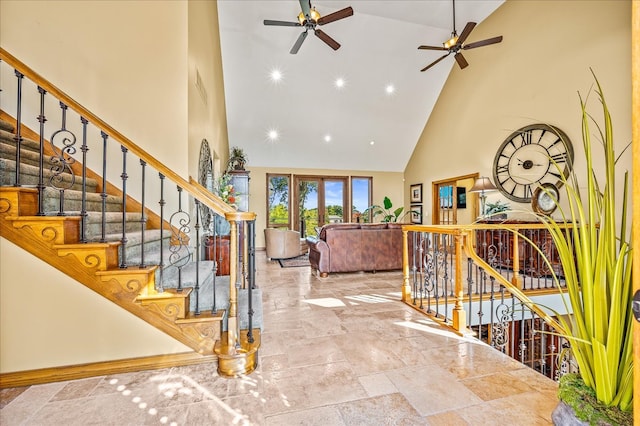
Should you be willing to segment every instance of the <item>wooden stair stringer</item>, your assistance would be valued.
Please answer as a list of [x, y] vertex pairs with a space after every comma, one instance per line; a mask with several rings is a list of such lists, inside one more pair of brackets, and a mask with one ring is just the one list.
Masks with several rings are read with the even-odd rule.
[[[185, 313], [182, 318], [178, 318], [178, 312], [188, 312], [189, 295], [190, 289], [185, 289], [186, 296], [182, 295], [172, 299], [168, 298], [162, 303], [145, 299], [145, 295], [153, 285], [156, 267], [121, 269], [117, 267], [117, 251], [119, 243], [88, 243], [79, 248], [77, 242], [78, 234], [75, 224], [79, 221], [79, 217], [19, 217], [3, 215], [0, 210], [0, 235], [13, 243], [138, 317], [203, 355], [212, 355], [215, 342], [220, 337], [223, 312], [213, 315], [204, 313], [194, 318]], [[174, 307], [181, 303], [186, 304], [182, 308]]]

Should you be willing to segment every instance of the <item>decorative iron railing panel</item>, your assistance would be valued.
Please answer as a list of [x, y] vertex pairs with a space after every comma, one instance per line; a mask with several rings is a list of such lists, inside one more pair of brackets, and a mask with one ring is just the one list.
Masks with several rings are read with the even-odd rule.
[[[567, 315], [565, 306], [558, 291], [564, 286], [557, 274], [558, 268], [549, 273], [548, 263], [534, 259], [547, 269], [533, 269], [534, 261], [530, 258], [523, 261], [509, 261], [502, 257], [506, 251], [500, 249], [500, 244], [512, 244], [504, 239], [511, 231], [474, 226], [469, 229], [440, 226], [412, 226], [404, 226], [407, 246], [405, 259], [403, 300], [418, 309], [463, 333], [472, 333], [482, 341], [550, 378], [556, 379], [565, 372], [575, 370], [575, 366], [571, 361], [568, 341], [553, 328], [555, 315]], [[541, 228], [519, 229], [515, 240], [522, 253], [526, 246], [537, 241], [543, 233]], [[472, 245], [478, 240], [478, 254]], [[516, 273], [507, 266], [516, 264]], [[536, 250], [527, 250], [529, 257]], [[496, 244], [481, 244], [487, 240]], [[517, 250], [510, 255], [520, 256]], [[539, 246], [543, 253], [546, 248]]]

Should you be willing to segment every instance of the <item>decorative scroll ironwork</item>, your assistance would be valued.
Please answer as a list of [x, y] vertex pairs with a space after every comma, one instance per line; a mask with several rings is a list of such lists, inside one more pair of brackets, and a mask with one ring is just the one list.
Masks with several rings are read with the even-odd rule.
[[502, 300], [500, 304], [495, 308], [495, 312], [497, 320], [491, 326], [491, 346], [505, 353], [509, 340], [509, 328], [513, 319], [513, 310]]
[[189, 214], [182, 209], [182, 188], [177, 186], [178, 196], [178, 210], [171, 215], [169, 222], [171, 226], [172, 238], [172, 243], [169, 247], [170, 254], [169, 259], [169, 265], [178, 268], [178, 280], [177, 291], [182, 293], [182, 270], [191, 260], [192, 253], [189, 248], [189, 242], [188, 235], [190, 232], [190, 227], [191, 219]]
[[[75, 160], [73, 156], [76, 152], [75, 143], [76, 145], [76, 138], [75, 134], [66, 128], [66, 116], [68, 107], [62, 102], [59, 103], [62, 113], [62, 121], [61, 128], [53, 133], [50, 139], [50, 144], [54, 153], [50, 160], [51, 167], [50, 168], [51, 175], [49, 179], [50, 185], [59, 190], [60, 194], [59, 207], [58, 215], [64, 215], [64, 191], [72, 188], [75, 184], [75, 176], [71, 167]], [[71, 175], [69, 181], [65, 183], [64, 173]], [[60, 148], [55, 144], [60, 143]]]

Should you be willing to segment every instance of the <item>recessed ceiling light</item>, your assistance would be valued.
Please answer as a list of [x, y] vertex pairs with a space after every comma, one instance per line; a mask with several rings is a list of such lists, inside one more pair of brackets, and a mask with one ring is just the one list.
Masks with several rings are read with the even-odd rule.
[[277, 82], [281, 81], [283, 76], [281, 71], [278, 69], [273, 69], [270, 74], [270, 77], [272, 81], [277, 83]]
[[269, 130], [267, 135], [270, 140], [273, 141], [277, 140], [279, 136], [279, 134], [277, 130], [276, 129], [273, 129]]
[[385, 89], [387, 94], [393, 94], [395, 92], [395, 88], [392, 84], [388, 84]]
[[324, 136], [324, 141], [326, 142], [330, 142], [332, 138], [331, 135], [328, 134]]
[[345, 86], [346, 82], [343, 77], [340, 77], [336, 79], [334, 85], [338, 88], [342, 88]]
[[372, 146], [375, 144], [375, 141], [371, 140], [369, 144]]

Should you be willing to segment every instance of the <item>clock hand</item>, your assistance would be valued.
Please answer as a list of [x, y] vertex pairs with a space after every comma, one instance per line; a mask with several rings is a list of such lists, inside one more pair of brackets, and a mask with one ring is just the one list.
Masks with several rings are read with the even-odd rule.
[[522, 161], [521, 159], [517, 158], [516, 158], [518, 162], [518, 165], [522, 166], [526, 169], [528, 169], [534, 166], [543, 166], [543, 164], [533, 163], [533, 161], [529, 160]]

